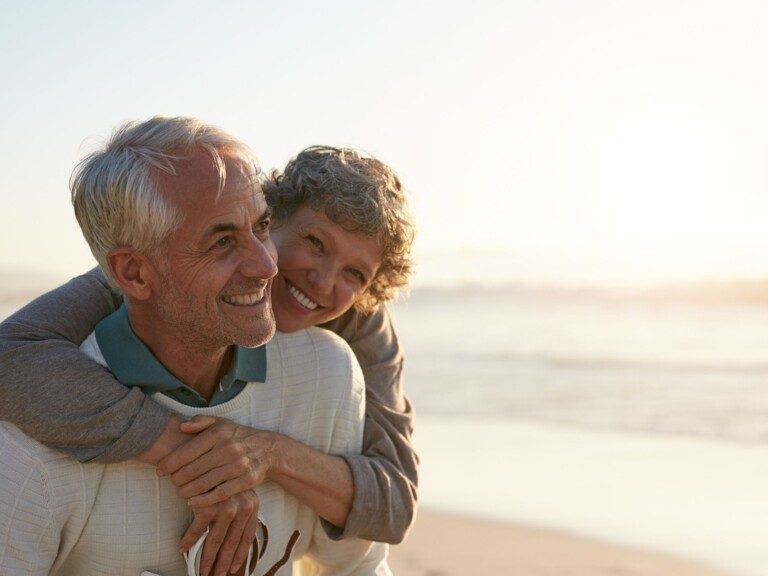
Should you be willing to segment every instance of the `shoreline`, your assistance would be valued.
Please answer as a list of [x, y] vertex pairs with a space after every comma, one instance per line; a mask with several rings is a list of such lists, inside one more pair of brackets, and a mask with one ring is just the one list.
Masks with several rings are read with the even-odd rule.
[[[491, 519], [503, 526], [539, 527], [633, 550], [643, 550], [670, 557], [688, 559], [735, 576], [764, 576], [768, 567], [768, 551], [762, 537], [761, 520], [768, 511], [768, 445], [736, 443], [713, 439], [669, 436], [648, 433], [582, 429], [548, 423], [516, 420], [470, 420], [422, 415], [418, 416], [414, 438], [421, 459], [419, 485], [421, 511], [446, 511], [448, 516]], [[540, 576], [561, 576], [544, 572]]]
[[514, 574], [518, 576], [629, 576], [737, 576], [691, 560], [679, 558], [665, 554], [617, 545], [590, 538], [549, 529], [491, 520], [485, 520], [429, 509], [420, 509], [413, 527], [403, 544], [390, 547], [390, 566], [395, 576], [441, 576]]

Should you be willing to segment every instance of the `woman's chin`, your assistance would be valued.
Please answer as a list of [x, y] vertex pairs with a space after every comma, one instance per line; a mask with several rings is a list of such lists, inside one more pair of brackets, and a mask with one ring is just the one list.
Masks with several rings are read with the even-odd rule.
[[286, 333], [295, 332], [315, 325], [305, 319], [298, 318], [296, 314], [292, 314], [288, 312], [282, 311], [275, 308], [274, 312], [276, 323], [277, 331]]

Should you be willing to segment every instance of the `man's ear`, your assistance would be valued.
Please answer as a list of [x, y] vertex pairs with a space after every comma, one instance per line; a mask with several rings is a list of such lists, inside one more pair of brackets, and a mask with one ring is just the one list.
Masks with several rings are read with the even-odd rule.
[[156, 288], [157, 272], [152, 264], [143, 253], [129, 248], [116, 248], [109, 251], [107, 255], [107, 263], [114, 279], [126, 295], [138, 300], [147, 300], [152, 295]]

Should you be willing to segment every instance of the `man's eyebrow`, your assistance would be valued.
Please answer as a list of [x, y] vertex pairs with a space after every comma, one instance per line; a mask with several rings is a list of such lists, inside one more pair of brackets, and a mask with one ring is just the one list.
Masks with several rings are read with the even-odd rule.
[[237, 231], [237, 226], [233, 223], [220, 223], [215, 225], [209, 230], [209, 235], [215, 235], [224, 232], [228, 232]]
[[[209, 235], [215, 235], [224, 232], [231, 232], [237, 230], [237, 224], [230, 222], [225, 222], [223, 223], [219, 223], [212, 226], [209, 232]], [[267, 207], [256, 221], [257, 222], [261, 222], [269, 219], [273, 216], [273, 211], [271, 207]]]

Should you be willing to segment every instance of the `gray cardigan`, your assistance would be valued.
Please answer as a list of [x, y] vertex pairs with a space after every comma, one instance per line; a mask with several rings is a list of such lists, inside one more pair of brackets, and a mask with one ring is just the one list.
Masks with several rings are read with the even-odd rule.
[[[165, 428], [170, 411], [147, 397], [137, 388], [124, 388], [106, 369], [87, 359], [78, 347], [99, 321], [118, 307], [121, 301], [109, 288], [100, 272], [94, 269], [33, 301], [0, 324], [0, 419], [12, 422], [33, 438], [82, 462], [112, 462], [128, 460], [147, 449]], [[363, 454], [358, 456], [344, 456], [353, 473], [355, 489], [352, 508], [344, 532], [326, 523], [326, 529], [333, 538], [357, 537], [396, 544], [404, 538], [415, 517], [418, 458], [412, 443], [414, 411], [403, 390], [403, 355], [385, 306], [381, 305], [371, 315], [362, 315], [353, 310], [322, 326], [338, 334], [347, 341], [355, 353], [364, 372], [367, 397]]]

